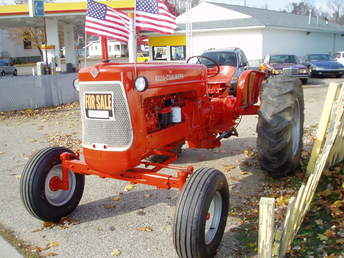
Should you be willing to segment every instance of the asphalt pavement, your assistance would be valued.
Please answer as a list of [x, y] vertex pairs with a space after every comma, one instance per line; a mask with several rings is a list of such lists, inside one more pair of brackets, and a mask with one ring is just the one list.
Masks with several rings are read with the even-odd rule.
[[[30, 155], [42, 148], [50, 145], [49, 140], [60, 135], [67, 137], [80, 137], [79, 111], [75, 108], [71, 110], [60, 110], [48, 117], [35, 117], [22, 119], [14, 118], [0, 121], [0, 172], [2, 176], [0, 182], [0, 223], [14, 232], [15, 236], [23, 240], [30, 245], [41, 248], [50, 247], [40, 254], [52, 253], [60, 257], [111, 257], [115, 256], [126, 257], [177, 257], [173, 247], [172, 236], [172, 229], [175, 206], [178, 198], [178, 190], [159, 190], [143, 185], [138, 185], [132, 191], [124, 191], [126, 183], [109, 179], [103, 179], [93, 176], [87, 176], [84, 195], [79, 206], [71, 216], [72, 222], [66, 226], [42, 227], [42, 222], [30, 216], [24, 208], [19, 195], [19, 184], [21, 172]], [[230, 184], [231, 198], [231, 205], [242, 205], [240, 196], [249, 192], [258, 192], [266, 177], [264, 171], [256, 170], [251, 173], [242, 173], [241, 163], [245, 158], [244, 151], [250, 148], [255, 148], [257, 116], [244, 117], [238, 129], [240, 137], [224, 140], [222, 147], [214, 150], [185, 150], [180, 160], [177, 161], [178, 165], [192, 165], [198, 168], [207, 166], [216, 168], [223, 171], [226, 166], [233, 166], [232, 170], [226, 176]], [[305, 127], [316, 125], [320, 117], [329, 82], [344, 80], [326, 79], [313, 79], [304, 88], [306, 110], [305, 111]], [[233, 255], [232, 250], [241, 245], [233, 235], [233, 229], [239, 225], [237, 219], [229, 216], [222, 244], [217, 257], [228, 257]], [[12, 250], [0, 239], [0, 256]], [[17, 254], [9, 253], [10, 257]], [[141, 230], [147, 227], [151, 230]]]
[[20, 254], [19, 254], [17, 250], [4, 239], [0, 236], [0, 258], [17, 258], [24, 257]]

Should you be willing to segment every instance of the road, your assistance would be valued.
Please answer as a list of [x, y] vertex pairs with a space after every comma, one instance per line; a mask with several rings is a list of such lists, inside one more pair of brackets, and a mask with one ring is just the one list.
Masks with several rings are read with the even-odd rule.
[[[15, 236], [34, 246], [42, 247], [51, 246], [41, 254], [52, 252], [58, 254], [58, 257], [110, 257], [120, 252], [120, 257], [177, 257], [173, 247], [172, 236], [172, 226], [175, 207], [179, 193], [175, 190], [157, 190], [148, 186], [138, 185], [133, 191], [123, 192], [127, 183], [91, 176], [87, 177], [84, 195], [79, 206], [70, 218], [77, 222], [65, 227], [42, 228], [42, 222], [30, 216], [24, 208], [19, 195], [19, 184], [21, 172], [30, 155], [41, 148], [48, 146], [52, 139], [58, 139], [58, 134], [68, 138], [80, 138], [79, 110], [75, 107], [69, 110], [56, 110], [44, 116], [22, 117], [14, 117], [0, 121], [0, 172], [2, 176], [0, 183], [1, 194], [0, 205], [0, 223], [8, 229], [13, 230]], [[255, 148], [256, 140], [256, 116], [243, 118], [238, 130], [240, 137], [224, 140], [222, 147], [214, 150], [185, 150], [180, 160], [177, 161], [178, 165], [192, 165], [198, 168], [206, 166], [214, 167], [223, 171], [229, 166], [236, 167], [225, 173], [231, 188], [231, 206], [245, 205], [241, 202], [241, 196], [246, 193], [259, 191], [266, 178], [265, 172], [256, 169], [244, 174], [241, 164], [245, 159], [244, 151], [250, 148]], [[316, 125], [320, 117], [329, 82], [344, 80], [326, 79], [313, 79], [304, 88], [306, 110], [305, 111], [305, 127]], [[218, 257], [226, 257], [233, 255], [233, 251], [240, 246], [240, 241], [232, 235], [233, 229], [239, 225], [238, 218], [229, 217], [222, 245], [219, 251]], [[143, 227], [150, 227], [152, 231], [139, 231]], [[114, 253], [115, 248], [120, 251]]]

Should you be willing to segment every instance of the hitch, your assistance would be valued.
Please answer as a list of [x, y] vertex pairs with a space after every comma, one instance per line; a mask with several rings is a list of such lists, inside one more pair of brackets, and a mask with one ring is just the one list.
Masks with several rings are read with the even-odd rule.
[[221, 139], [227, 138], [225, 139], [232, 137], [230, 136], [234, 136], [238, 137], [239, 135], [236, 128], [233, 128], [232, 130], [225, 132], [221, 133], [217, 138], [219, 140], [223, 140]]

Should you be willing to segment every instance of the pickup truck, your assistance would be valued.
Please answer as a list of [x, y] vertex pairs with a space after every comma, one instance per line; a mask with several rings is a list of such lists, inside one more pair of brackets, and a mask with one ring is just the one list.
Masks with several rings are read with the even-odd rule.
[[11, 64], [8, 60], [0, 60], [0, 76], [4, 76], [8, 74], [12, 74], [13, 76], [17, 76], [17, 68]]

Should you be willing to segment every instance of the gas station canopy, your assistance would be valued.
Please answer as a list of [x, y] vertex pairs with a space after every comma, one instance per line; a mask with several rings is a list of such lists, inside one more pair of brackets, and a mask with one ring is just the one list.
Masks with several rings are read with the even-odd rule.
[[[49, 3], [44, 3], [45, 14], [48, 16], [55, 15], [64, 15], [69, 14], [78, 15], [85, 15], [86, 10], [87, 6], [87, 1], [82, 1], [78, 2], [71, 2]], [[0, 5], [0, 18], [10, 18], [10, 17], [14, 18], [29, 17], [29, 10], [27, 4], [18, 4], [14, 5]], [[112, 0], [108, 1], [98, 1], [104, 3], [114, 8], [125, 10], [129, 10], [134, 8], [134, 0], [117, 0], [115, 1]]]
[[[59, 53], [62, 46], [60, 36], [64, 34], [64, 43], [66, 62], [71, 63], [76, 66], [78, 61], [74, 49], [74, 32], [75, 26], [79, 26], [84, 24], [87, 7], [87, 0], [73, 1], [63, 0], [63, 1], [52, 3], [44, 3], [44, 17], [39, 16], [35, 17], [30, 16], [28, 4], [4, 5], [0, 5], [0, 29], [6, 29], [21, 27], [46, 27], [47, 44], [55, 47], [55, 51], [50, 51], [56, 61], [57, 66], [61, 66], [60, 56]], [[134, 9], [135, 4], [135, 0], [109, 0], [105, 1], [98, 1], [114, 8], [130, 11]]]

